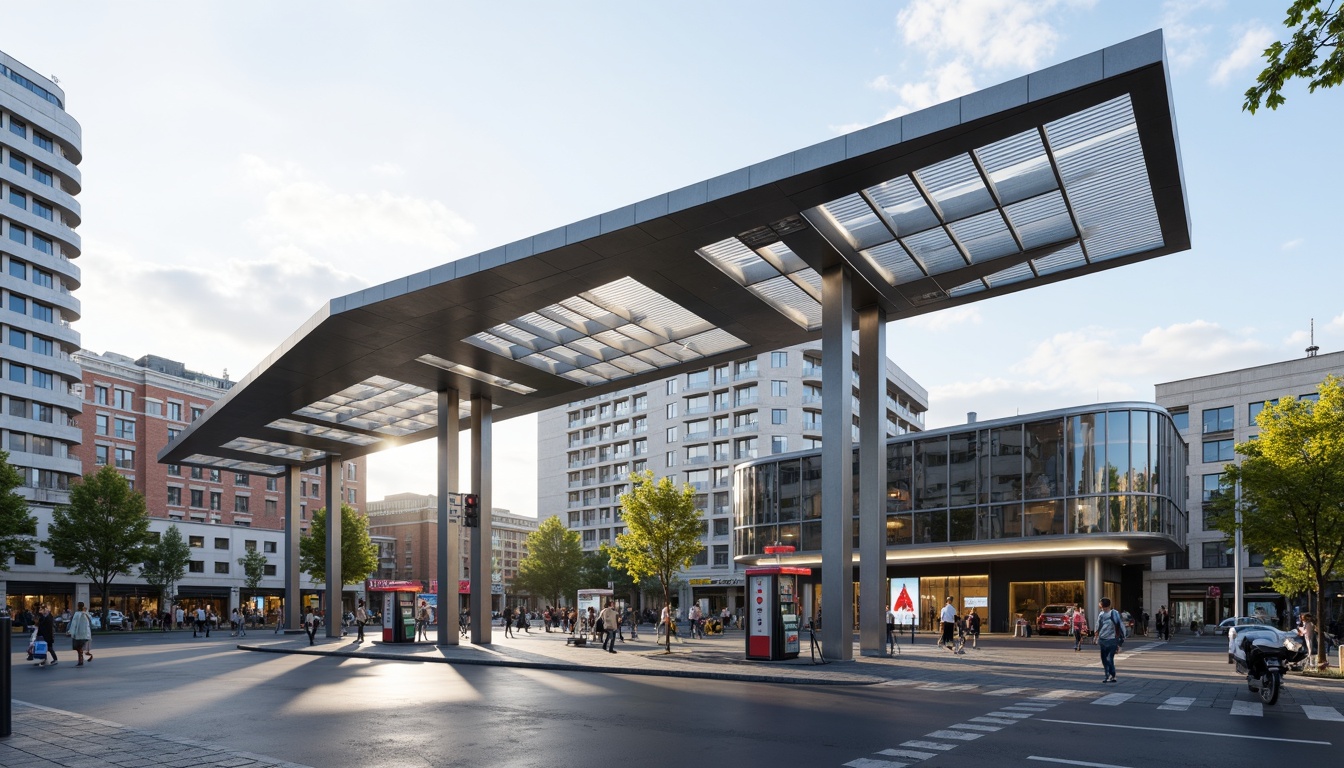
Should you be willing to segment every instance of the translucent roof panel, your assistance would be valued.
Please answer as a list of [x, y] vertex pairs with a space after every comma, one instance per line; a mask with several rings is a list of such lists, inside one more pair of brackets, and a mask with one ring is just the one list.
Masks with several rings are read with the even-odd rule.
[[1058, 188], [1055, 174], [1038, 131], [1032, 130], [999, 141], [978, 149], [975, 153], [982, 165], [1002, 205], [1006, 205], [1037, 196]]
[[867, 195], [889, 218], [898, 236], [905, 236], [938, 226], [940, 222], [935, 214], [928, 206], [919, 190], [908, 176], [901, 176], [865, 190]]
[[996, 206], [969, 154], [959, 154], [914, 173], [941, 212], [943, 221], [948, 222], [964, 218], [992, 209]]
[[1007, 217], [1027, 250], [1066, 240], [1077, 236], [1062, 194], [1056, 190], [1043, 195], [1025, 200], [1006, 206]]
[[326, 452], [296, 446], [244, 437], [240, 437], [223, 445], [222, 448], [260, 454], [266, 456], [296, 462], [305, 462], [326, 457]]
[[1075, 243], [1051, 254], [1032, 260], [1038, 274], [1042, 276], [1085, 265], [1086, 263], [1081, 246]]
[[972, 263], [976, 263], [1021, 251], [1004, 221], [1002, 214], [996, 209], [975, 216], [955, 222], [950, 225], [953, 234], [970, 255]]
[[[809, 331], [820, 329], [820, 277], [796, 254], [781, 241], [772, 242], [753, 251], [735, 237], [698, 249], [697, 253], [788, 319]], [[746, 274], [736, 267], [744, 258], [742, 250], [749, 252], [770, 271], [768, 277], [746, 282]], [[872, 210], [860, 196], [859, 203], [872, 214]], [[884, 226], [879, 225], [889, 240], [891, 236]], [[761, 274], [753, 271], [753, 276]]]
[[427, 353], [417, 358], [420, 362], [455, 373], [520, 394], [534, 394], [535, 389], [522, 384], [471, 368]]
[[201, 454], [191, 454], [179, 463], [191, 466], [213, 467], [223, 470], [269, 475], [281, 474], [284, 470], [284, 466], [244, 461]]
[[908, 250], [918, 257], [932, 276], [966, 266], [966, 262], [958, 249], [943, 229], [937, 228], [905, 238], [902, 241]]
[[825, 204], [819, 207], [846, 233], [852, 247], [856, 249], [863, 249], [892, 239], [892, 234], [863, 197], [856, 193]]
[[362, 446], [372, 445], [379, 442], [379, 438], [329, 427], [286, 419], [280, 419], [272, 422], [266, 426], [276, 429]]
[[[693, 351], [690, 342], [715, 329], [711, 323], [631, 278], [623, 278], [534, 311], [465, 339], [467, 343], [549, 373], [588, 385], [619, 379], [724, 351], [745, 347], [746, 343], [724, 332], [720, 340], [725, 348], [704, 352]], [[739, 279], [767, 279], [778, 271], [750, 249], [723, 243], [715, 250], [728, 266], [725, 272]], [[549, 341], [523, 345], [500, 341], [520, 333], [539, 333]], [[531, 388], [496, 376], [488, 382], [516, 391], [534, 392]], [[457, 371], [486, 382], [488, 374], [454, 365]], [[666, 352], [670, 344], [677, 354]], [[661, 354], [647, 354], [657, 348]]]
[[900, 242], [893, 242], [860, 252], [862, 256], [879, 271], [886, 280], [894, 286], [922, 278], [926, 275], [916, 260], [912, 258]]
[[380, 376], [376, 376], [295, 411], [299, 415], [387, 435], [399, 437], [436, 426], [437, 394], [433, 391]]
[[1045, 125], [1045, 132], [1063, 180], [1066, 194], [1081, 228], [1087, 259], [1096, 262], [1158, 248], [1163, 244], [1160, 227], [1130, 98], [1127, 94]]

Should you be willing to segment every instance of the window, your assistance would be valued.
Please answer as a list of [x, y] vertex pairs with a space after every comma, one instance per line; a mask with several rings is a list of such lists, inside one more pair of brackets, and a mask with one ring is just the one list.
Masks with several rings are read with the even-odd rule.
[[1206, 434], [1214, 432], [1227, 431], [1233, 429], [1234, 423], [1234, 407], [1229, 406], [1220, 408], [1203, 410], [1202, 419], [1202, 432]]
[[130, 390], [118, 389], [113, 390], [114, 400], [113, 407], [124, 410], [133, 410], [133, 394]]
[[666, 381], [666, 386], [665, 390], [667, 395], [673, 395], [677, 393], [677, 379], [670, 379]]
[[274, 499], [266, 499], [264, 505], [265, 514], [270, 515], [275, 515], [277, 512], [277, 501]]
[[168, 442], [171, 442], [176, 439], [178, 435], [180, 435], [181, 431], [180, 429], [172, 428], [167, 428], [167, 434]]
[[32, 248], [46, 254], [51, 255], [54, 253], [54, 246], [53, 242], [50, 238], [34, 233], [32, 240]]
[[771, 409], [771, 423], [778, 425], [787, 423], [787, 409]]
[[209, 472], [209, 480], [212, 482], [219, 483], [221, 480], [221, 474], [220, 470], [216, 469], [210, 469]]
[[97, 414], [95, 417], [95, 431], [97, 435], [109, 435], [109, 417], [105, 414]]
[[667, 451], [665, 455], [665, 466], [669, 468], [676, 466], [677, 462], [677, 455], [675, 451]]
[[110, 447], [105, 445], [95, 445], [95, 465], [100, 466], [104, 466], [109, 463]]
[[665, 439], [667, 443], [672, 443], [677, 442], [678, 438], [678, 426], [667, 427]]
[[229, 549], [229, 539], [224, 537], [216, 537], [214, 540], [214, 547], [218, 550], [225, 550]]
[[32, 338], [32, 351], [36, 354], [52, 357], [55, 356], [54, 344], [52, 340], [44, 338], [35, 334]]
[[263, 568], [264, 575], [269, 576], [275, 576], [277, 573], [277, 566], [273, 564], [266, 564]]
[[188, 570], [191, 573], [204, 573], [204, 565], [203, 561], [189, 561]]
[[353, 463], [348, 463], [346, 466], [346, 478], [349, 480], [357, 480], [357, 465]]
[[32, 174], [32, 178], [41, 183], [50, 186], [53, 184], [53, 177], [50, 171], [33, 163]]
[[713, 566], [727, 567], [729, 556], [727, 545], [713, 545]]
[[167, 488], [167, 504], [171, 506], [181, 506], [182, 490], [180, 487], [173, 487], [171, 486]]
[[257, 544], [256, 540], [245, 540], [245, 551], [250, 552], [255, 552], [257, 549]]
[[204, 413], [204, 409], [200, 407], [193, 406], [190, 410], [191, 420], [193, 422], [199, 419]]
[[785, 368], [788, 364], [788, 353], [784, 351], [776, 351], [771, 353], [771, 368]]
[[174, 464], [168, 464], [167, 467], [167, 475], [174, 476], [181, 477], [181, 470], [180, 465]]
[[189, 548], [204, 548], [204, 537], [194, 535], [188, 537]]
[[1166, 570], [1189, 569], [1189, 554], [1188, 550], [1183, 550], [1178, 553], [1170, 553], [1166, 555]]
[[707, 369], [698, 371], [691, 372], [686, 375], [686, 386], [688, 390], [695, 387], [704, 387], [709, 385], [709, 372]]
[[32, 304], [32, 317], [38, 320], [50, 323], [54, 321], [54, 312], [52, 307], [34, 301]]
[[277, 478], [273, 477], [267, 477], [266, 480], [265, 487], [267, 491], [271, 491], [273, 492], [277, 490]]
[[276, 553], [277, 549], [277, 544], [273, 541], [263, 541], [263, 553]]
[[210, 504], [209, 509], [213, 511], [222, 511], [222, 493], [217, 491], [212, 491], [210, 494]]
[[169, 402], [167, 405], [167, 418], [176, 421], [182, 421], [182, 403]]
[[53, 207], [35, 198], [32, 203], [32, 212], [39, 217], [49, 221], [54, 221], [54, 212]]
[[159, 401], [146, 398], [145, 405], [145, 414], [151, 416], [162, 416], [162, 403]]
[[115, 448], [116, 467], [122, 469], [134, 469], [134, 450], [130, 448], [119, 448]]
[[1204, 463], [1227, 462], [1234, 460], [1234, 441], [1230, 439], [1225, 440], [1211, 441], [1203, 441], [1203, 459]]
[[356, 489], [351, 488], [347, 490], [347, 503], [352, 504], [352, 505], [357, 503], [357, 496]]
[[[21, 280], [27, 280], [27, 266], [25, 262], [17, 260], [11, 258], [8, 269], [10, 275]], [[11, 200], [14, 194], [11, 193]]]
[[1253, 402], [1248, 405], [1248, 425], [1256, 425], [1258, 416], [1262, 411], [1266, 405], [1277, 405], [1279, 400], [1275, 399], [1274, 400]]
[[[26, 210], [28, 207], [28, 199], [25, 195], [11, 188], [9, 195], [9, 202], [18, 208]], [[11, 262], [11, 267], [12, 267], [15, 262]], [[15, 275], [22, 278], [22, 275]]]
[[781, 380], [771, 380], [771, 395], [777, 397], [787, 396], [787, 381]]
[[115, 428], [115, 436], [119, 438], [132, 440], [135, 439], [135, 421], [118, 418], [114, 420]]
[[219, 574], [228, 574], [230, 571], [230, 563], [226, 561], [214, 563], [214, 573]]
[[249, 483], [249, 475], [246, 473], [235, 473], [234, 482], [235, 486], [247, 486]]
[[12, 169], [19, 171], [25, 174], [27, 173], [27, 163], [26, 159], [12, 152], [11, 151], [9, 159], [9, 164]]
[[199, 509], [204, 507], [204, 491], [200, 489], [190, 489], [190, 507]]
[[235, 496], [234, 503], [234, 512], [237, 513], [246, 514], [250, 513], [249, 504], [250, 506], [250, 497], [246, 496]]
[[1216, 474], [1206, 474], [1202, 476], [1202, 501], [1206, 503], [1217, 499], [1222, 496], [1222, 489], [1221, 485], [1222, 473]]
[[668, 403], [666, 406], [666, 418], [671, 419], [677, 418], [678, 411], [677, 407], [677, 403]]
[[43, 149], [49, 152], [54, 151], [54, 144], [51, 138], [35, 130], [34, 131], [32, 137], [33, 143]]
[[203, 479], [204, 473], [202, 468], [197, 466], [193, 466], [190, 470], [190, 475], [192, 479], [196, 479], [198, 480]]
[[772, 436], [771, 443], [772, 454], [786, 453], [788, 450], [788, 438], [785, 436]]
[[26, 366], [10, 363], [8, 376], [9, 380], [18, 383], [26, 383], [28, 376], [28, 370]]
[[717, 518], [713, 520], [713, 535], [716, 537], [728, 536], [730, 531], [729, 519], [725, 517], [726, 518]]
[[27, 139], [27, 127], [25, 123], [16, 119], [11, 116], [9, 124], [9, 128], [10, 132]]
[[1202, 542], [1202, 568], [1233, 568], [1232, 543], [1225, 541]]
[[27, 299], [17, 294], [11, 293], [9, 296], [8, 307], [10, 310], [19, 314], [27, 314]]
[[19, 349], [27, 349], [27, 334], [11, 326], [9, 334], [9, 344]]
[[108, 387], [95, 385], [94, 390], [94, 400], [96, 404], [105, 405], [109, 404], [108, 393]]

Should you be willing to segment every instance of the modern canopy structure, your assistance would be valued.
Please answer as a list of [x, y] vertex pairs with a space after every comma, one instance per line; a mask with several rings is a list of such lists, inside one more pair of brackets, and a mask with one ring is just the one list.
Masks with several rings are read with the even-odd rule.
[[[456, 434], [465, 418], [472, 432], [469, 489], [491, 508], [490, 432], [493, 422], [819, 337], [823, 340], [824, 539], [822, 640], [828, 658], [851, 656], [851, 564], [852, 474], [841, 469], [852, 453], [852, 335], [858, 327], [861, 478], [880, 476], [884, 442], [881, 375], [886, 323], [1186, 250], [1191, 240], [1163, 35], [1156, 31], [1036, 73], [540, 234], [330, 301], [159, 455], [159, 461], [287, 477], [288, 594], [297, 594], [297, 473], [301, 468], [326, 465], [327, 499], [340, 499], [338, 461], [433, 437], [439, 443], [440, 590], [450, 583], [448, 492], [459, 490]], [[882, 487], [877, 482], [860, 484], [861, 591], [877, 595], [884, 568]], [[472, 583], [489, 583], [489, 515], [472, 536]], [[329, 526], [327, 595], [340, 594], [339, 526]], [[867, 612], [860, 635], [864, 650], [880, 635], [881, 616]], [[455, 615], [440, 625], [440, 643], [456, 643]], [[472, 625], [472, 642], [490, 642], [488, 622]], [[472, 613], [489, 615], [479, 590], [473, 590]]]

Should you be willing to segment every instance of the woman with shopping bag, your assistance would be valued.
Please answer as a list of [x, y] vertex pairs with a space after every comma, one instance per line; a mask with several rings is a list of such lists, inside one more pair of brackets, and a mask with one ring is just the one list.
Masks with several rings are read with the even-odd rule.
[[51, 666], [57, 665], [58, 661], [54, 645], [55, 624], [49, 604], [43, 604], [40, 610], [37, 627], [37, 639], [34, 643], [34, 658], [40, 658], [40, 662], [37, 666], [47, 666], [46, 655], [51, 655]]
[[73, 649], [77, 657], [77, 667], [83, 667], [88, 646], [91, 641], [92, 623], [92, 616], [86, 611], [84, 602], [78, 602], [76, 612], [72, 615], [69, 627], [69, 633], [72, 639]]

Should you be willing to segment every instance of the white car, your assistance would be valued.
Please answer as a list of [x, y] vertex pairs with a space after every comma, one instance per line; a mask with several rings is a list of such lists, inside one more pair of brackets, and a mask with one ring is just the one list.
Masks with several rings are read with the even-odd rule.
[[114, 610], [109, 610], [107, 618], [109, 628], [121, 629], [125, 628], [124, 626], [125, 618], [121, 611]]
[[1269, 622], [1265, 619], [1253, 616], [1241, 616], [1224, 619], [1218, 626], [1218, 633], [1228, 635], [1231, 628], [1236, 627], [1254, 625], [1267, 625]]

